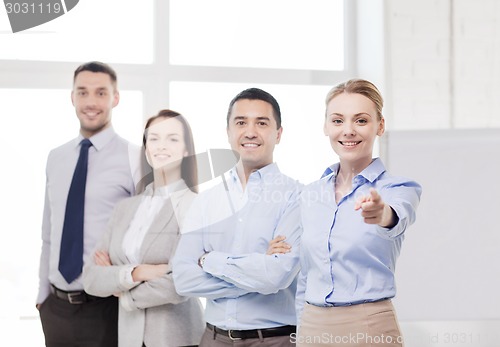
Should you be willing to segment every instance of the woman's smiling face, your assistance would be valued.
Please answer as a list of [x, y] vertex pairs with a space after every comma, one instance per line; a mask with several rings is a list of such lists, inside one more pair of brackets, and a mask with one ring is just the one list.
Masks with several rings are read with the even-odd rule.
[[377, 136], [382, 135], [385, 129], [384, 123], [384, 119], [379, 120], [377, 114], [376, 106], [370, 99], [360, 94], [343, 92], [331, 99], [327, 106], [324, 128], [324, 133], [329, 137], [332, 148], [342, 161], [349, 162], [366, 162], [366, 166], [371, 162], [374, 143]]

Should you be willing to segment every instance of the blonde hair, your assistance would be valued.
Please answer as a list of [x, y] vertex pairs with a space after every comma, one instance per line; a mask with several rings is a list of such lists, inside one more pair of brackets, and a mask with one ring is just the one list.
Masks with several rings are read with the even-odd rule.
[[[382, 96], [380, 92], [374, 84], [366, 80], [360, 79], [352, 79], [345, 82], [339, 84], [331, 89], [327, 94], [325, 102], [327, 107], [330, 101], [334, 98], [340, 94], [345, 93], [361, 94], [369, 99], [374, 103], [377, 113], [377, 117], [379, 121], [383, 118], [382, 112], [383, 104], [383, 100]], [[326, 111], [325, 114], [326, 117]]]

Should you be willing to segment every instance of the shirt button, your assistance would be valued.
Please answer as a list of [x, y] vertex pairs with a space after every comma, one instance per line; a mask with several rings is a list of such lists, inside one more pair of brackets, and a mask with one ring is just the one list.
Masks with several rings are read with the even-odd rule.
[[243, 222], [243, 219], [241, 218], [238, 219], [239, 222]]

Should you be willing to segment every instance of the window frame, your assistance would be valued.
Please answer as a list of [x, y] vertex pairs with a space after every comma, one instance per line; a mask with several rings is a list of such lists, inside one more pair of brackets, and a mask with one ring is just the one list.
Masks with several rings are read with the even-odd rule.
[[[120, 91], [131, 90], [143, 92], [143, 121], [160, 109], [169, 107], [170, 101], [170, 86], [172, 82], [244, 83], [249, 85], [256, 84], [264, 84], [329, 86], [352, 77], [356, 74], [358, 61], [356, 54], [357, 47], [356, 40], [357, 25], [355, 20], [357, 15], [357, 8], [355, 2], [344, 0], [344, 14], [345, 18], [344, 31], [345, 35], [344, 70], [337, 71], [302, 70], [236, 67], [217, 67], [173, 65], [169, 61], [169, 23], [164, 19], [169, 17], [170, 0], [154, 0], [154, 31], [153, 64], [134, 64], [110, 63], [117, 72], [118, 78], [118, 86]], [[74, 70], [81, 62], [64, 62], [21, 60], [0, 60], [0, 89], [31, 89], [64, 90], [68, 91], [67, 99], [60, 101], [69, 103]], [[50, 105], [40, 105], [40, 112], [50, 112]], [[196, 94], [191, 97], [196, 103]], [[47, 124], [51, 127], [57, 125]], [[38, 253], [35, 258], [39, 257]]]
[[[175, 65], [171, 65], [169, 61], [169, 23], [164, 19], [169, 17], [170, 0], [154, 0], [154, 33], [153, 64], [130, 64], [110, 63], [117, 70], [119, 90], [139, 90], [144, 94], [143, 106], [144, 119], [153, 114], [159, 109], [169, 106], [169, 86], [171, 81], [185, 81], [229, 83], [242, 83], [308, 85], [331, 85], [336, 82], [345, 80], [355, 75], [356, 70], [356, 6], [354, 2], [344, 0], [344, 31], [345, 35], [344, 54], [345, 68], [341, 71], [305, 70], [235, 67], [218, 67]], [[72, 75], [79, 62], [62, 62], [15, 60], [0, 60], [0, 88], [55, 89], [71, 89]]]

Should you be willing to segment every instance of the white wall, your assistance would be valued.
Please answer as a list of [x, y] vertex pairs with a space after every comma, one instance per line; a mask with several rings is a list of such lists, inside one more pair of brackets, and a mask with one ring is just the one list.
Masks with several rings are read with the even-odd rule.
[[497, 82], [500, 75], [500, 1], [492, 0], [385, 0], [387, 42], [385, 49], [387, 53], [386, 68], [390, 90], [386, 95], [392, 115], [393, 122], [389, 123], [390, 129], [476, 128], [500, 127], [500, 86]]
[[386, 0], [386, 30], [388, 63], [386, 64], [388, 83], [391, 87], [386, 97], [392, 111], [392, 122], [387, 125], [391, 129], [421, 129], [444, 128], [449, 127], [451, 115], [450, 100], [450, 17], [448, 0]]
[[[386, 103], [385, 111], [388, 116], [388, 129], [394, 130], [489, 128], [500, 128], [500, 86], [497, 82], [500, 74], [500, 0], [384, 0], [385, 26], [385, 43], [383, 49], [385, 53], [386, 89], [385, 97]], [[444, 319], [443, 306], [433, 305], [427, 318], [410, 319], [402, 306], [401, 326], [405, 337], [406, 347], [442, 347], [447, 346], [496, 347], [500, 345], [500, 312], [494, 317], [489, 315], [482, 318], [472, 314], [476, 318], [467, 320], [464, 315]], [[404, 271], [414, 271], [427, 255], [428, 250], [411, 251], [412, 237], [407, 237], [396, 275], [408, 281], [412, 276]], [[485, 284], [481, 282], [476, 289], [455, 303], [458, 310], [468, 306], [473, 309], [478, 300], [484, 303], [489, 298], [480, 296]], [[433, 288], [446, 300], [446, 293], [454, 290], [445, 280], [437, 283], [418, 283], [416, 273], [414, 287], [424, 285], [426, 289]], [[462, 200], [449, 201], [450, 209], [456, 204], [463, 204], [469, 198], [465, 194]], [[412, 291], [416, 306], [426, 299]], [[477, 262], [482, 256], [476, 247], [476, 253], [467, 255]], [[409, 300], [404, 293], [407, 285], [399, 287], [401, 299]], [[413, 267], [405, 266], [405, 259], [411, 253]], [[445, 258], [448, 251], [446, 247], [442, 247], [440, 256]], [[471, 189], [471, 180], [464, 179], [462, 183]], [[462, 158], [464, 169], [468, 164], [467, 155]], [[485, 161], [480, 169], [487, 169], [491, 166]], [[500, 207], [498, 202], [489, 208], [496, 210]], [[489, 275], [499, 277], [496, 269]], [[422, 132], [421, 144], [427, 140]], [[426, 186], [422, 198], [426, 200]], [[419, 270], [423, 272], [429, 269], [424, 267]], [[491, 172], [495, 178], [499, 172]], [[398, 309], [398, 298], [394, 302]], [[432, 171], [433, 164], [427, 163]], [[486, 259], [482, 264], [488, 267]], [[485, 247], [492, 247], [485, 242]], [[430, 294], [428, 289], [424, 296]], [[408, 254], [404, 253], [407, 246]]]

